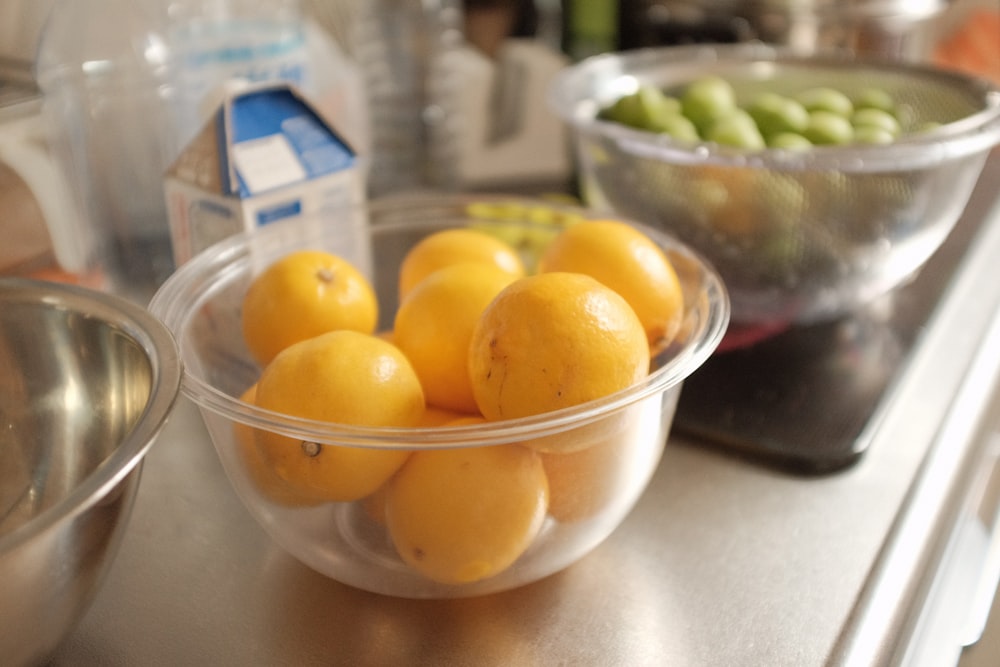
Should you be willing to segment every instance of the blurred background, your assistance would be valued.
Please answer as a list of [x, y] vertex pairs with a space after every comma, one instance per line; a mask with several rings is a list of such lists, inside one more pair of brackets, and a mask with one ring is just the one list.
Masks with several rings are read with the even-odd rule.
[[[0, 249], [0, 271], [41, 274], [73, 264], [74, 203], [58, 173], [63, 157], [50, 155], [40, 117], [41, 99], [35, 78], [47, 18], [70, 26], [70, 37], [59, 39], [61, 52], [47, 57], [77, 58], [95, 43], [128, 42], [121, 36], [144, 31], [163, 36], [166, 49], [174, 48], [169, 36], [179, 21], [221, 12], [270, 10], [295, 16], [305, 24], [307, 80], [299, 80], [333, 118], [336, 127], [370, 163], [369, 195], [378, 196], [416, 188], [537, 192], [570, 191], [573, 173], [563, 128], [546, 107], [543, 94], [552, 75], [566, 64], [600, 52], [663, 44], [760, 40], [808, 49], [837, 48], [934, 63], [1000, 79], [1000, 11], [995, 0], [899, 0], [887, 2], [735, 2], [728, 0], [441, 0], [434, 2], [395, 0], [140, 0], [122, 5], [146, 15], [124, 19], [120, 0], [4, 0], [0, 5], [0, 208], [0, 235], [9, 240]], [[150, 152], [144, 178], [128, 165], [128, 195], [141, 209], [127, 211], [132, 219], [158, 218], [141, 207], [156, 199], [160, 175], [218, 99], [217, 81], [202, 77], [199, 98], [187, 100], [183, 119], [150, 131], [150, 113], [122, 111], [129, 124], [119, 123], [115, 131], [143, 136], [127, 145]], [[61, 44], [78, 39], [77, 52]]]
[[[89, 284], [91, 276], [75, 269], [91, 232], [83, 219], [90, 205], [108, 206], [99, 214], [121, 226], [148, 227], [153, 234], [167, 234], [161, 176], [223, 97], [228, 81], [287, 77], [310, 95], [366, 163], [368, 196], [383, 197], [412, 190], [514, 191], [530, 194], [573, 193], [574, 168], [564, 126], [546, 107], [545, 92], [553, 75], [568, 64], [599, 53], [670, 44], [763, 41], [806, 50], [832, 49], [933, 64], [1000, 81], [1000, 5], [994, 0], [461, 0], [0, 0], [0, 268], [0, 272]], [[61, 74], [71, 71], [120, 79], [111, 121], [98, 128], [89, 123], [105, 100], [94, 97], [65, 105], [62, 116], [45, 115], [43, 87], [58, 93]], [[273, 17], [279, 32], [205, 51], [189, 50], [193, 24], [260, 15]], [[169, 253], [150, 252], [148, 267], [155, 282], [171, 271]], [[998, 650], [992, 643], [981, 651], [993, 665]]]

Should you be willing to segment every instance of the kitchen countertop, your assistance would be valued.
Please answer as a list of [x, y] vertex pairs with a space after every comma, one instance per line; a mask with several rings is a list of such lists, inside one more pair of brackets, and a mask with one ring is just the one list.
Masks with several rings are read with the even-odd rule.
[[[991, 213], [939, 312], [928, 325], [866, 454], [849, 469], [823, 476], [796, 475], [740, 458], [674, 433], [649, 488], [621, 527], [590, 555], [564, 571], [521, 589], [479, 598], [437, 601], [398, 600], [356, 590], [321, 576], [280, 551], [243, 508], [224, 475], [196, 408], [183, 396], [147, 460], [129, 529], [104, 587], [86, 617], [54, 661], [53, 665], [375, 665], [398, 664], [471, 665], [755, 665], [892, 664], [906, 651], [932, 574], [943, 554], [970, 481], [983, 466], [984, 446], [976, 428], [989, 429], [1000, 362], [1000, 290], [993, 265], [1000, 254], [1000, 201], [982, 203]], [[995, 197], [1000, 170], [994, 158], [984, 186]]]

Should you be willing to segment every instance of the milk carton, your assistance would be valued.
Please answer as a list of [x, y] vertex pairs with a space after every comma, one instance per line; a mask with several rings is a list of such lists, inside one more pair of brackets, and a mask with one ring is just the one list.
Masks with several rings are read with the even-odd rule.
[[343, 247], [339, 253], [364, 265], [367, 238], [364, 177], [357, 155], [316, 107], [291, 83], [274, 83], [249, 87], [229, 94], [203, 127], [166, 172], [164, 185], [175, 261], [179, 266], [212, 244], [231, 235], [281, 221], [305, 218], [317, 223], [343, 226]]

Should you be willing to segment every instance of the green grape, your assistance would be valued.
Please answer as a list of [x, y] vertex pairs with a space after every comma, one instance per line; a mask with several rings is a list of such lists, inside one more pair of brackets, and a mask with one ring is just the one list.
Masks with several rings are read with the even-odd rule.
[[807, 150], [813, 147], [813, 143], [800, 134], [789, 132], [784, 132], [772, 136], [768, 141], [768, 146], [779, 149], [790, 150]]
[[853, 103], [847, 95], [835, 89], [828, 87], [815, 87], [799, 93], [796, 98], [809, 112], [822, 111], [830, 112], [845, 117], [850, 117], [853, 112]]
[[631, 94], [620, 97], [612, 105], [602, 110], [598, 115], [600, 119], [612, 121], [637, 128], [640, 121], [639, 97], [635, 94]]
[[826, 110], [818, 110], [810, 113], [809, 123], [803, 133], [806, 138], [814, 144], [821, 145], [832, 145], [849, 143], [853, 139], [854, 130], [849, 120], [843, 116]]
[[663, 98], [663, 107], [661, 113], [669, 115], [682, 115], [683, 113], [681, 102], [678, 98], [661, 93]]
[[749, 106], [748, 111], [755, 121], [762, 134], [766, 137], [787, 132], [800, 133], [804, 130], [808, 123], [809, 115], [804, 106], [796, 100], [770, 92], [764, 92], [757, 96]]
[[892, 143], [897, 136], [884, 128], [871, 125], [862, 125], [855, 127], [853, 137], [854, 142], [862, 144], [873, 144], [882, 145]]
[[700, 140], [700, 136], [696, 127], [689, 119], [679, 113], [675, 114], [668, 114], [656, 119], [649, 129], [656, 132], [668, 135], [678, 140], [695, 142]]
[[896, 111], [896, 105], [892, 95], [882, 89], [874, 88], [865, 88], [858, 93], [854, 99], [854, 105], [855, 109], [877, 109], [895, 115]]
[[942, 124], [938, 122], [934, 121], [925, 121], [918, 126], [914, 131], [916, 133], [927, 133], [936, 130], [942, 126]]
[[654, 86], [643, 85], [635, 92], [621, 97], [611, 106], [603, 110], [600, 114], [601, 118], [621, 123], [638, 129], [651, 130], [658, 121], [663, 116], [680, 114], [680, 100], [668, 96]]
[[736, 97], [733, 89], [729, 82], [719, 76], [706, 76], [691, 82], [685, 89], [680, 97], [683, 113], [702, 133], [706, 132], [716, 119], [736, 108]]
[[879, 109], [871, 108], [864, 108], [856, 111], [850, 119], [856, 130], [865, 127], [876, 128], [884, 131], [894, 138], [898, 136], [901, 132], [901, 128], [898, 121], [894, 116], [887, 112]]
[[723, 145], [746, 149], [757, 150], [765, 148], [766, 144], [760, 131], [750, 114], [744, 110], [737, 108], [731, 110], [716, 119], [706, 134], [706, 139]]
[[668, 96], [654, 86], [642, 85], [635, 94], [638, 100], [639, 126], [643, 129], [649, 129], [660, 118], [667, 115], [675, 115], [680, 113], [681, 106], [679, 100]]

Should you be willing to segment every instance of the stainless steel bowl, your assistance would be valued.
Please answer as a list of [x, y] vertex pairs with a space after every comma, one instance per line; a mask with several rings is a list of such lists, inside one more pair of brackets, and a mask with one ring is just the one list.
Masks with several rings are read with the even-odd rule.
[[174, 340], [166, 328], [143, 308], [120, 299], [76, 287], [5, 277], [0, 280], [0, 664], [10, 666], [42, 663], [56, 648], [87, 609], [113, 559], [126, 526], [139, 479], [143, 457], [165, 422], [179, 389], [181, 368]]
[[[572, 129], [583, 195], [587, 203], [669, 231], [704, 255], [722, 275], [731, 297], [733, 325], [768, 328], [835, 318], [890, 290], [916, 271], [945, 239], [964, 208], [991, 148], [1000, 141], [1000, 89], [988, 82], [917, 65], [834, 56], [805, 56], [758, 43], [727, 46], [664, 47], [597, 56], [565, 69], [550, 86], [550, 104]], [[926, 120], [942, 124], [934, 131], [913, 133], [887, 146], [821, 146], [804, 152], [769, 150], [749, 152], [708, 143], [684, 143], [596, 118], [598, 111], [644, 82], [670, 91], [709, 73], [729, 79], [744, 102], [762, 89], [785, 94], [822, 84], [847, 91], [876, 86], [892, 94], [916, 127]]]

